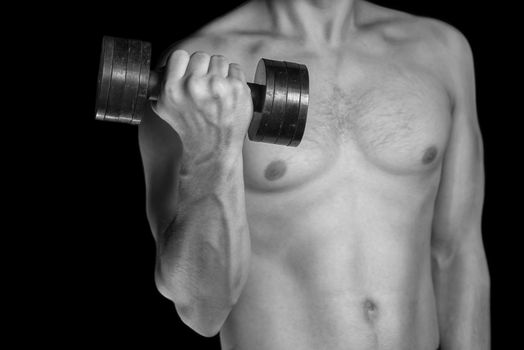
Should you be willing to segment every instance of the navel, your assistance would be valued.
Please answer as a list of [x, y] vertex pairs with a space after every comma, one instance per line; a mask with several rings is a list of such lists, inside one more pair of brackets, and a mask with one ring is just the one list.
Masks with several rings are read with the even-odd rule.
[[266, 167], [264, 175], [266, 179], [270, 181], [274, 181], [279, 179], [283, 177], [286, 173], [287, 167], [285, 162], [281, 160], [275, 160], [277, 161], [273, 161]]
[[422, 158], [422, 163], [424, 164], [428, 164], [430, 163], [436, 158], [438, 151], [436, 146], [431, 146], [426, 149]]
[[373, 300], [369, 299], [366, 299], [363, 304], [363, 309], [364, 317], [367, 322], [371, 324], [377, 319], [378, 315], [378, 308], [376, 304]]

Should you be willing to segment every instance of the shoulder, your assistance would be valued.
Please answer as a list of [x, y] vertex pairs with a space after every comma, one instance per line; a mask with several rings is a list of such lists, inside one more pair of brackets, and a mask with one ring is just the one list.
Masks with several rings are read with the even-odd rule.
[[471, 94], [475, 90], [474, 83], [475, 78], [473, 54], [471, 46], [465, 35], [455, 27], [440, 20], [432, 18], [418, 17], [417, 22], [412, 29], [419, 31], [418, 38], [416, 39], [425, 63], [446, 82], [453, 103], [457, 103], [457, 99], [464, 99], [464, 93]]
[[471, 64], [473, 58], [471, 46], [465, 35], [458, 29], [452, 25], [437, 19], [425, 17], [417, 17], [413, 22], [406, 24], [406, 29], [415, 34], [413, 40], [425, 50], [427, 54], [437, 58], [444, 64], [451, 69], [459, 68], [462, 66]]
[[449, 95], [452, 108], [456, 110], [457, 105], [474, 104], [475, 86], [475, 76], [473, 56], [471, 45], [464, 34], [455, 27], [440, 20], [431, 18], [419, 17], [416, 24], [414, 25], [414, 29], [420, 32], [418, 47], [422, 48], [423, 53], [420, 54], [424, 63], [443, 83]]
[[[452, 111], [465, 110], [457, 106], [467, 106], [468, 111], [474, 110], [475, 96], [475, 72], [472, 48], [466, 36], [458, 29], [452, 25], [440, 20], [433, 18], [410, 15], [399, 19], [391, 26], [396, 27], [394, 31], [399, 38], [408, 44], [400, 47], [406, 48], [406, 55], [410, 57], [408, 62], [414, 62], [418, 67], [422, 67], [425, 71], [430, 72], [433, 77], [442, 84], [448, 95]], [[476, 113], [461, 113], [474, 118]]]
[[446, 77], [452, 90], [465, 79], [471, 80], [473, 73], [473, 55], [471, 46], [465, 35], [455, 27], [443, 21], [437, 19], [424, 17], [417, 17], [412, 23], [406, 24], [406, 30], [415, 34], [411, 34], [414, 43], [415, 51], [422, 62], [436, 70], [436, 73]]
[[374, 28], [388, 45], [394, 49], [406, 62], [422, 68], [444, 84], [451, 96], [456, 95], [456, 90], [464, 88], [467, 83], [471, 89], [474, 73], [472, 48], [466, 36], [458, 29], [452, 25], [441, 20], [429, 17], [419, 16], [366, 3], [364, 12], [368, 14], [364, 17], [368, 26]]
[[437, 19], [424, 17], [418, 17], [417, 22], [414, 29], [420, 30], [421, 35], [420, 39], [425, 41], [431, 45], [436, 49], [441, 49], [439, 51], [448, 62], [449, 63], [455, 63], [459, 64], [465, 61], [471, 61], [473, 56], [471, 46], [465, 35], [457, 28], [447, 23]]
[[427, 52], [435, 55], [443, 54], [449, 56], [450, 59], [470, 58], [472, 56], [470, 45], [464, 34], [452, 25], [441, 20], [429, 17], [413, 15], [409, 13], [380, 6], [364, 1], [361, 11], [362, 21], [368, 26], [370, 25], [379, 29], [386, 40], [388, 39], [397, 43], [406, 43], [415, 46], [419, 46], [423, 49], [433, 49], [433, 52]]

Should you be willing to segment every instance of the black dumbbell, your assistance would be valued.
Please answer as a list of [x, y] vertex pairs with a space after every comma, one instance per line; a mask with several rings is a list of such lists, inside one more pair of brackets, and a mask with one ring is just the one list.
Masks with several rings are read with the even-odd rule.
[[[309, 97], [309, 82], [308, 71], [305, 65], [262, 58], [258, 63], [253, 83], [248, 83], [253, 100], [254, 112], [248, 131], [249, 140], [291, 146], [298, 146], [302, 138], [306, 122]], [[151, 44], [147, 42], [105, 36], [103, 40], [98, 79], [96, 106], [96, 119], [133, 124], [139, 124], [148, 100], [157, 100], [163, 74], [162, 70], [150, 70], [151, 52]]]

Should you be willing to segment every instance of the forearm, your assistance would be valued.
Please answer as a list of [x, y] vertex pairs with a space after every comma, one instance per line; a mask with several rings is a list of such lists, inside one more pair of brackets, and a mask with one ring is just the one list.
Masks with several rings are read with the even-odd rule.
[[158, 257], [157, 271], [169, 291], [170, 296], [179, 310], [207, 313], [211, 310], [227, 310], [236, 302], [246, 280], [249, 267], [250, 247], [249, 232], [245, 209], [242, 159], [241, 154], [234, 158], [228, 158], [228, 161], [220, 160], [220, 156], [212, 157], [195, 165], [194, 159], [183, 160], [178, 182], [176, 211], [174, 220], [158, 244]]
[[460, 249], [450, 257], [443, 259], [437, 255], [434, 261], [433, 273], [438, 312], [441, 350], [490, 350], [490, 309], [489, 305], [490, 291], [489, 273], [483, 248], [476, 246], [470, 246]]

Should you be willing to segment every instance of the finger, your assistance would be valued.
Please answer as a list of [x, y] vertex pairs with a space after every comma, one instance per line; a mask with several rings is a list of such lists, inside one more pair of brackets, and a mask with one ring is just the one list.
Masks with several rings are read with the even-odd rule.
[[206, 74], [208, 70], [210, 60], [210, 56], [205, 52], [197, 51], [191, 55], [186, 71], [186, 75], [202, 76]]
[[228, 76], [228, 77], [237, 79], [243, 82], [244, 83], [246, 83], [246, 79], [244, 74], [239, 64], [235, 63], [231, 63], [230, 65], [229, 63]]
[[182, 50], [175, 50], [170, 56], [167, 65], [167, 76], [174, 79], [180, 79], [184, 74], [186, 70], [190, 57], [186, 51]]
[[226, 58], [224, 56], [220, 55], [215, 55], [211, 56], [209, 65], [208, 74], [215, 75], [222, 77], [226, 77], [228, 73], [228, 62]]

